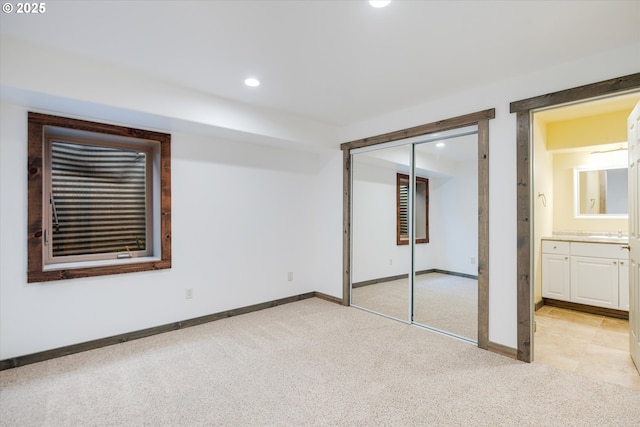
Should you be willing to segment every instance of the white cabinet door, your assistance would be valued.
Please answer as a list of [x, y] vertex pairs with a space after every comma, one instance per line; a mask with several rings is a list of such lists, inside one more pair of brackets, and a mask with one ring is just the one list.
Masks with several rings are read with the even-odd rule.
[[564, 255], [550, 254], [542, 253], [542, 297], [568, 301], [570, 300], [570, 270], [569, 255]]
[[618, 260], [614, 259], [571, 256], [571, 301], [578, 303], [610, 308], [617, 309], [619, 304], [618, 297]]
[[618, 278], [619, 286], [619, 310], [629, 310], [629, 262], [622, 258], [619, 262]]

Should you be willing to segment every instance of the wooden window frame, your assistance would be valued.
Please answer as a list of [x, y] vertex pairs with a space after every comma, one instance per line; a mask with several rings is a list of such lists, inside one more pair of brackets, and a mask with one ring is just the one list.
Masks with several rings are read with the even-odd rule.
[[[411, 176], [401, 173], [397, 173], [396, 186], [396, 241], [397, 245], [409, 245], [409, 237], [401, 234], [401, 192], [400, 188], [403, 182], [409, 182]], [[426, 178], [416, 176], [415, 181], [425, 183], [426, 194], [425, 219], [425, 237], [415, 239], [415, 243], [418, 244], [429, 243], [429, 180]]]
[[[145, 271], [171, 268], [171, 155], [170, 151], [171, 135], [157, 132], [43, 114], [28, 112], [28, 255], [27, 278], [28, 283]], [[47, 166], [45, 162], [48, 156], [44, 149], [48, 146], [46, 139], [49, 128], [53, 128], [75, 132], [86, 132], [97, 135], [93, 143], [105, 138], [105, 146], [113, 145], [114, 140], [137, 140], [151, 142], [159, 152], [159, 166], [151, 179], [159, 181], [159, 224], [153, 233], [159, 241], [157, 246], [160, 251], [151, 256], [132, 259], [116, 259], [79, 265], [62, 263], [51, 266], [45, 265], [44, 246], [43, 241], [47, 218], [45, 211], [47, 204], [45, 200], [46, 170]]]

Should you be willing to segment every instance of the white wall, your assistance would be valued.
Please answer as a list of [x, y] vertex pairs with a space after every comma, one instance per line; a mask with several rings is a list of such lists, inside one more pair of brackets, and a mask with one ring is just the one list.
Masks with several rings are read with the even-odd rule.
[[[512, 101], [638, 72], [638, 43], [490, 85], [462, 90], [445, 98], [425, 100], [424, 104], [376, 117], [338, 129], [279, 113], [250, 107], [175, 87], [132, 72], [5, 38], [0, 39], [2, 98], [6, 103], [0, 113], [0, 355], [3, 359], [313, 290], [342, 296], [341, 157], [337, 144], [490, 108], [496, 108], [496, 118], [490, 122], [490, 341], [516, 347], [516, 122], [508, 107]], [[173, 269], [169, 270], [39, 284], [26, 284], [26, 107], [51, 112], [155, 129], [173, 133]], [[255, 214], [234, 216], [220, 210], [215, 200], [231, 198], [230, 189], [216, 186], [219, 179], [232, 176], [249, 197], [237, 199], [244, 210]], [[328, 154], [292, 153], [264, 147], [236, 144], [231, 139], [312, 150], [330, 147], [337, 152]], [[185, 283], [193, 284], [194, 300], [184, 300]], [[42, 78], [40, 63], [47, 61], [47, 79]], [[286, 282], [286, 271], [294, 271], [295, 282]], [[242, 234], [232, 234], [237, 229], [247, 230]]]
[[[473, 275], [477, 275], [478, 243], [478, 166], [477, 161], [469, 161], [458, 164], [455, 175], [448, 177], [438, 177], [430, 178], [430, 207], [432, 222], [430, 226], [431, 240], [434, 246], [433, 250], [437, 255], [435, 268], [448, 271]], [[470, 258], [474, 258], [473, 264]]]
[[360, 161], [357, 154], [352, 162], [353, 179], [352, 188], [352, 250], [351, 271], [353, 283], [374, 279], [406, 274], [410, 272], [410, 253], [408, 245], [396, 245], [396, 175], [397, 171], [393, 164], [379, 166]]
[[[533, 160], [533, 184], [532, 191], [534, 196], [532, 202], [534, 210], [534, 222], [533, 247], [534, 261], [533, 265], [534, 295], [534, 302], [537, 303], [542, 299], [542, 270], [541, 239], [546, 236], [551, 236], [553, 232], [554, 190], [553, 157], [552, 153], [546, 150], [546, 135], [545, 126], [538, 121], [534, 121]], [[537, 196], [540, 192], [544, 196]]]
[[[374, 165], [359, 159], [362, 154], [356, 154], [352, 163], [353, 177], [352, 200], [352, 233], [353, 238], [352, 281], [357, 282], [406, 274], [410, 272], [410, 246], [396, 244], [396, 174], [399, 166], [392, 163]], [[477, 219], [477, 161], [458, 163], [453, 176], [440, 175], [429, 178], [429, 219], [430, 243], [416, 245], [416, 270], [439, 269], [461, 273], [477, 275], [478, 238]], [[472, 256], [476, 261], [475, 265], [470, 262]]]
[[371, 118], [342, 128], [340, 133], [342, 141], [350, 141], [491, 108], [496, 108], [496, 116], [489, 124], [490, 146], [490, 220], [489, 229], [490, 249], [489, 272], [489, 339], [493, 342], [515, 348], [517, 344], [517, 281], [516, 160], [516, 116], [508, 112], [510, 102], [639, 72], [638, 54], [640, 43], [635, 43], [596, 55], [561, 64], [555, 67], [538, 70], [532, 70], [530, 74], [471, 89], [463, 89], [458, 93], [446, 97], [430, 100], [414, 107]]
[[[341, 163], [331, 156], [228, 141], [181, 132], [172, 133], [172, 203], [173, 265], [170, 270], [30, 284], [26, 283], [27, 152], [26, 107], [3, 103], [0, 112], [0, 235], [0, 359], [8, 358], [200, 316], [316, 290], [340, 297], [340, 249], [328, 253], [327, 247], [341, 248]], [[193, 288], [193, 299], [184, 299], [187, 286]], [[319, 258], [327, 263], [318, 275]], [[294, 282], [288, 282], [286, 274], [294, 272]]]
[[311, 228], [313, 251], [313, 274], [312, 281], [314, 290], [329, 295], [342, 298], [342, 268], [343, 256], [342, 252], [343, 232], [343, 216], [342, 209], [343, 187], [342, 177], [343, 171], [342, 152], [336, 149], [324, 155], [320, 168], [316, 173], [313, 189], [312, 222]]

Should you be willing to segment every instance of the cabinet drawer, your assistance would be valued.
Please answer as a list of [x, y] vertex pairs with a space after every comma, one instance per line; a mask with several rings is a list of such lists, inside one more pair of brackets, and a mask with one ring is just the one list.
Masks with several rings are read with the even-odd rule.
[[565, 255], [569, 255], [570, 251], [570, 243], [568, 242], [548, 240], [542, 240], [542, 253], [554, 254]]
[[573, 242], [571, 245], [571, 255], [576, 256], [582, 256], [604, 258], [628, 259], [629, 253], [628, 249], [625, 248], [625, 245], [617, 244], [593, 243], [587, 243]]

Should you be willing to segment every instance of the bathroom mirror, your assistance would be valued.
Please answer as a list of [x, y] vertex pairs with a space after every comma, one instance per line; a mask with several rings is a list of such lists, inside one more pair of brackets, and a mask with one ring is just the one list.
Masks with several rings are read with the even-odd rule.
[[628, 185], [627, 168], [623, 167], [615, 168], [592, 169], [578, 168], [574, 169], [574, 183], [575, 211], [576, 217], [604, 217], [608, 218], [615, 217], [627, 217], [628, 211]]

